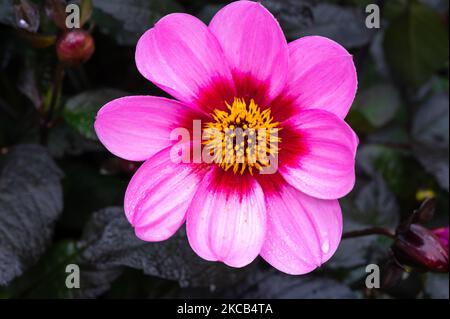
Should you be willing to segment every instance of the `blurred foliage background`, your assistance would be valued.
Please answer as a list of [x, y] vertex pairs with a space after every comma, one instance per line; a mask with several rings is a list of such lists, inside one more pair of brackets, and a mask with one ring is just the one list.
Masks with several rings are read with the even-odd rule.
[[[0, 298], [156, 298], [191, 297], [312, 298], [448, 298], [448, 274], [419, 271], [410, 266], [394, 275], [397, 280], [381, 289], [365, 289], [366, 264], [376, 263], [388, 272], [392, 259], [392, 239], [380, 236], [343, 239], [337, 254], [321, 268], [306, 276], [287, 276], [273, 269], [260, 259], [240, 270], [200, 260], [189, 247], [182, 229], [170, 240], [160, 243], [145, 243], [137, 240], [124, 217], [121, 206], [128, 181], [139, 164], [124, 161], [114, 157], [103, 148], [96, 138], [92, 125], [97, 111], [106, 102], [118, 96], [143, 94], [160, 96], [165, 94], [141, 76], [135, 66], [134, 55], [136, 40], [161, 17], [172, 12], [188, 12], [207, 22], [228, 1], [184, 0], [103, 0], [81, 1], [86, 22], [83, 28], [92, 35], [96, 50], [87, 63], [75, 66], [61, 65], [54, 46], [64, 33], [58, 26], [56, 1], [0, 0]], [[361, 142], [357, 157], [357, 184], [352, 193], [342, 200], [345, 232], [377, 226], [394, 229], [427, 198], [435, 198], [435, 215], [425, 226], [429, 228], [449, 225], [449, 125], [448, 0], [392, 0], [388, 1], [362, 0], [262, 0], [263, 4], [276, 16], [289, 41], [305, 35], [323, 35], [338, 41], [353, 54], [359, 77], [358, 94], [347, 120], [359, 135]], [[372, 2], [381, 7], [381, 29], [365, 28], [365, 7]], [[81, 267], [81, 289], [67, 289], [65, 266], [75, 262]]]

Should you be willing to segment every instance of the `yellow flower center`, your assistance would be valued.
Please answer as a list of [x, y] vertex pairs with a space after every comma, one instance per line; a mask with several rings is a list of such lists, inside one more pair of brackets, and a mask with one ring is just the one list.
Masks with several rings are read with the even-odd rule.
[[279, 128], [278, 129], [279, 122], [273, 122], [270, 107], [261, 112], [260, 107], [252, 99], [248, 105], [244, 99], [235, 98], [232, 105], [226, 104], [228, 110], [226, 111], [215, 109], [211, 114], [215, 122], [208, 122], [204, 130], [204, 143], [213, 161], [220, 167], [226, 171], [233, 167], [233, 172], [243, 174], [247, 168], [251, 175], [254, 169], [261, 170], [265, 167], [269, 166], [273, 157], [278, 154], [279, 149], [278, 144], [281, 140], [278, 136]]

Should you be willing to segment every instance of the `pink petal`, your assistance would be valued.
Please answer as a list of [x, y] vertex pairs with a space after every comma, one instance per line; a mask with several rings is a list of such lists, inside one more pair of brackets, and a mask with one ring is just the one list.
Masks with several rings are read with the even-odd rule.
[[125, 195], [125, 204], [124, 204], [126, 216], [129, 221], [135, 228], [136, 235], [143, 240], [148, 241], [162, 241], [172, 236], [185, 220], [185, 214], [198, 187], [199, 183], [202, 179], [206, 171], [205, 166], [192, 164], [174, 163], [170, 156], [170, 147], [163, 150], [145, 162], [134, 175], [130, 182]]
[[[269, 100], [278, 95], [285, 85], [288, 67], [288, 49], [286, 40], [278, 23], [271, 13], [259, 3], [251, 1], [237, 1], [226, 6], [215, 15], [209, 26], [210, 30], [218, 39], [223, 49], [232, 70], [239, 96], [252, 98], [256, 98], [261, 94], [265, 94]], [[260, 92], [263, 88], [267, 92]]]
[[324, 37], [316, 36], [308, 36], [297, 40], [289, 44], [289, 73], [286, 87], [281, 96], [283, 101], [278, 101], [277, 103], [281, 109], [286, 108], [293, 108], [290, 110], [283, 110], [287, 113], [293, 114], [297, 113], [299, 109], [322, 109], [335, 114], [341, 118], [345, 118], [351, 106], [355, 96], [357, 88], [357, 76], [352, 57], [344, 48], [337, 43]]
[[231, 73], [227, 64], [222, 50], [216, 38], [211, 33], [206, 25], [198, 19], [188, 14], [170, 14], [159, 20], [153, 28], [144, 33], [137, 44], [135, 57], [137, 66], [142, 75], [176, 98], [189, 104], [202, 105], [206, 110], [215, 104], [223, 104], [224, 100], [232, 100], [234, 96], [234, 86]]
[[260, 181], [264, 191], [267, 211], [267, 231], [261, 255], [266, 261], [279, 270], [289, 274], [298, 275], [310, 272], [328, 260], [335, 252], [340, 242], [342, 231], [342, 218], [340, 206], [337, 200], [324, 200], [313, 198], [288, 185], [279, 175], [275, 175]]
[[310, 196], [323, 199], [335, 199], [345, 196], [353, 188], [355, 180], [355, 153], [357, 142], [356, 135], [346, 123], [335, 115], [325, 111], [317, 110], [304, 110], [284, 123], [283, 129], [280, 133], [281, 140], [280, 165], [279, 170], [288, 183]]
[[159, 151], [175, 142], [170, 140], [170, 133], [174, 128], [181, 127], [192, 128], [192, 118], [200, 118], [205, 116], [178, 102], [164, 98], [149, 96], [130, 96], [117, 99], [110, 102], [103, 106], [97, 115], [94, 127], [98, 137], [102, 143], [109, 151], [117, 156], [128, 160], [137, 161], [146, 160]]
[[436, 228], [431, 231], [438, 237], [438, 238], [441, 244], [448, 250], [449, 248], [449, 228], [448, 226], [446, 227]]
[[245, 176], [231, 175], [216, 168], [206, 175], [193, 200], [187, 214], [187, 234], [191, 246], [198, 255], [207, 260], [214, 261], [221, 261], [230, 266], [237, 267], [242, 267], [253, 261], [258, 255], [262, 246], [266, 228], [266, 214], [264, 202], [264, 196], [260, 186], [253, 177]]

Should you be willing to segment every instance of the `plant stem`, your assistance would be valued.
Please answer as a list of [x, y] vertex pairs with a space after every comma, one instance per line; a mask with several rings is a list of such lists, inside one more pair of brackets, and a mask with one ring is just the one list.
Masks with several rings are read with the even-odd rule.
[[48, 111], [45, 113], [44, 118], [41, 125], [41, 144], [46, 146], [48, 138], [48, 131], [51, 125], [57, 102], [59, 98], [63, 80], [65, 72], [64, 71], [64, 65], [59, 61], [56, 67], [54, 79]]
[[382, 235], [390, 238], [395, 239], [395, 233], [392, 231], [388, 229], [380, 227], [372, 227], [374, 228], [363, 229], [361, 230], [351, 231], [344, 233], [343, 232], [342, 239], [352, 238], [373, 235]]

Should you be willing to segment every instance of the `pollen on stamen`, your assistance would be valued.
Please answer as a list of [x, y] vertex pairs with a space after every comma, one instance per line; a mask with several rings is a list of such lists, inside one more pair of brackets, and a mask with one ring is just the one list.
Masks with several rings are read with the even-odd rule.
[[253, 99], [247, 104], [245, 99], [235, 98], [231, 106], [226, 102], [227, 111], [215, 109], [211, 114], [214, 121], [207, 123], [204, 129], [204, 144], [217, 165], [226, 171], [232, 168], [234, 173], [244, 174], [247, 170], [252, 176], [254, 170], [260, 170], [270, 165], [270, 158], [278, 154], [279, 150], [278, 144], [282, 140], [277, 136], [280, 129], [278, 121], [274, 123], [270, 108], [261, 111], [260, 107], [255, 103]]

